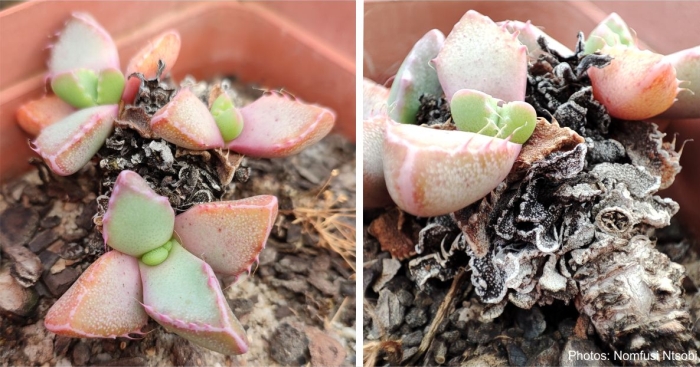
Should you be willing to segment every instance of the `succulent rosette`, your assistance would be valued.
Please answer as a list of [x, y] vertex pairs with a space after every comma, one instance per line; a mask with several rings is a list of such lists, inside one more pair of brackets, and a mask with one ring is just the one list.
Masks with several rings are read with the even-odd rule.
[[264, 247], [277, 214], [277, 198], [273, 196], [257, 196], [241, 200], [199, 204], [176, 216], [167, 198], [157, 195], [137, 173], [125, 169], [118, 177], [103, 220], [103, 238], [112, 251], [107, 252], [89, 267], [71, 287], [50, 309], [45, 319], [47, 329], [58, 334], [74, 337], [92, 337], [111, 338], [141, 333], [141, 328], [146, 325], [149, 316], [167, 329], [199, 345], [224, 354], [243, 354], [249, 349], [244, 330], [228, 306], [216, 275], [238, 276], [250, 270]]
[[[423, 217], [448, 214], [476, 202], [494, 189], [509, 173], [523, 145], [532, 134], [539, 118], [533, 106], [525, 102], [528, 61], [537, 60], [543, 53], [543, 47], [564, 57], [577, 57], [575, 53], [529, 22], [509, 21], [497, 23], [475, 11], [468, 11], [445, 38], [439, 30], [431, 30], [418, 41], [401, 65], [390, 90], [367, 79], [364, 84], [364, 204], [367, 208], [384, 206], [393, 202], [406, 212]], [[699, 117], [700, 95], [700, 54], [697, 47], [666, 56], [639, 49], [634, 33], [614, 12], [593, 31], [581, 50], [595, 57], [597, 62], [584, 62], [582, 70], [568, 71], [575, 79], [587, 76], [591, 79], [593, 97], [604, 105], [612, 117], [628, 120], [642, 120], [661, 114], [665, 117]], [[437, 129], [414, 126], [422, 95], [438, 98], [443, 95], [450, 105], [451, 123]]]
[[[57, 175], [69, 175], [78, 171], [93, 157], [111, 133], [125, 106], [136, 102], [142, 86], [147, 80], [156, 80], [168, 74], [174, 65], [180, 50], [180, 36], [176, 30], [166, 31], [153, 39], [131, 59], [126, 69], [127, 81], [119, 68], [119, 59], [116, 46], [110, 35], [89, 15], [75, 12], [53, 46], [48, 66], [52, 92], [56, 94], [23, 105], [17, 113], [19, 123], [29, 134], [38, 135], [31, 145]], [[325, 108], [304, 103], [290, 95], [279, 93], [268, 93], [247, 106], [237, 107], [226, 92], [221, 93], [207, 104], [185, 87], [176, 91], [164, 105], [148, 118], [149, 138], [161, 138], [180, 147], [193, 150], [227, 149], [258, 158], [282, 157], [295, 154], [327, 135], [334, 125], [335, 113]]]

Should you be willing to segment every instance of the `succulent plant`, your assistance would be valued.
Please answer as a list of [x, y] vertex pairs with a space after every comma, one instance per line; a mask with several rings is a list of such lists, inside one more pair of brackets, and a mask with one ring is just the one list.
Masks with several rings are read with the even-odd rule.
[[273, 196], [257, 196], [241, 200], [200, 204], [176, 216], [167, 199], [156, 194], [137, 173], [126, 170], [119, 175], [103, 221], [103, 237], [106, 245], [113, 249], [102, 256], [88, 268], [72, 286], [50, 309], [45, 320], [46, 329], [58, 334], [74, 337], [92, 337], [111, 338], [138, 334], [150, 316], [168, 330], [204, 347], [226, 354], [244, 354], [248, 348], [244, 330], [228, 306], [215, 273], [236, 276], [250, 270], [264, 246], [277, 214], [277, 198]]
[[[534, 109], [523, 101], [527, 76], [527, 49], [517, 41], [518, 32], [510, 34], [504, 25], [499, 26], [490, 19], [474, 11], [468, 11], [445, 39], [439, 31], [430, 31], [416, 44], [402, 64], [384, 108], [377, 108], [384, 94], [378, 86], [365, 83], [365, 103], [371, 103], [370, 116], [365, 116], [365, 193], [365, 202], [368, 207], [383, 204], [386, 190], [401, 209], [418, 216], [430, 216], [446, 214], [464, 207], [480, 199], [494, 188], [505, 178], [519, 153], [521, 146], [533, 132], [537, 118]], [[419, 99], [422, 95], [442, 96], [443, 92], [450, 103], [454, 124], [460, 132], [397, 124], [393, 121], [413, 123], [420, 104]], [[381, 149], [381, 159], [377, 153]]]
[[[685, 50], [668, 57], [638, 47], [634, 33], [616, 13], [612, 13], [597, 26], [590, 34], [584, 49], [586, 53], [598, 52], [614, 57], [610, 65], [602, 68], [591, 68], [588, 73], [592, 85], [595, 98], [601, 102], [613, 117], [628, 120], [644, 120], [658, 115], [674, 107], [672, 114], [676, 116], [696, 117], [700, 116], [695, 105], [700, 104], [700, 97], [691, 90], [680, 88], [681, 82], [690, 81], [690, 88], [697, 88], [692, 81], [700, 79], [700, 70], [697, 66], [700, 58], [697, 48]], [[682, 95], [683, 103], [674, 105], [676, 97]], [[677, 70], [682, 70], [684, 75], [677, 75]], [[677, 80], [679, 76], [686, 79]], [[691, 112], [694, 108], [696, 113]]]
[[[50, 95], [21, 107], [17, 115], [21, 126], [29, 133], [39, 135], [30, 146], [41, 155], [55, 173], [62, 175], [74, 174], [91, 159], [112, 131], [116, 119], [123, 117], [124, 107], [118, 105], [122, 100], [128, 106], [138, 101], [140, 90], [147, 90], [146, 81], [156, 81], [173, 67], [180, 50], [180, 35], [174, 30], [165, 32], [154, 39], [131, 59], [126, 70], [129, 79], [125, 81], [120, 69], [116, 46], [107, 32], [89, 15], [76, 12], [67, 23], [52, 50], [48, 75], [53, 91], [65, 104]], [[185, 149], [202, 150], [217, 148], [231, 149], [243, 154], [265, 158], [280, 157], [295, 154], [326, 136], [334, 125], [335, 113], [321, 107], [307, 104], [286, 94], [270, 92], [249, 105], [237, 108], [224, 90], [207, 105], [185, 87], [168, 96], [161, 95], [157, 111], [147, 115], [149, 120], [149, 138], [161, 138]], [[76, 113], [74, 108], [82, 109]]]

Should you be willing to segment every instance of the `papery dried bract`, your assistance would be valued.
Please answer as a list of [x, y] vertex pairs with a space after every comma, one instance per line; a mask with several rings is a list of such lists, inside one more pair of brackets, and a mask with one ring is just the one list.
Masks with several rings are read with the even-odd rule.
[[48, 330], [57, 334], [73, 337], [92, 337], [109, 338], [124, 337], [131, 333], [139, 333], [140, 329], [147, 324], [148, 316], [141, 305], [143, 297], [139, 267], [135, 258], [116, 251], [110, 251], [91, 264], [80, 277], [71, 287], [49, 310], [45, 319], [45, 325]]
[[19, 125], [25, 131], [32, 136], [38, 135], [41, 130], [47, 126], [59, 121], [75, 112], [74, 108], [55, 95], [49, 95], [36, 100], [31, 101], [24, 104], [18, 109], [16, 114]]
[[227, 201], [196, 205], [175, 218], [175, 232], [184, 247], [190, 252], [208, 263], [216, 273], [229, 275], [236, 275], [249, 270], [264, 247], [277, 215], [277, 200], [276, 196], [262, 195], [235, 201]]
[[195, 150], [205, 150], [224, 146], [224, 142], [214, 119], [207, 107], [202, 101], [187, 88], [182, 88], [171, 101], [154, 114], [150, 123], [153, 131], [165, 140], [183, 148]]
[[384, 174], [383, 162], [382, 158], [383, 150], [384, 132], [387, 124], [392, 123], [388, 116], [379, 116], [363, 121], [363, 206], [367, 208], [380, 207], [393, 203], [387, 189]]
[[143, 284], [143, 302], [146, 312], [167, 330], [175, 333], [203, 347], [225, 354], [242, 354], [248, 350], [248, 342], [243, 328], [231, 311], [219, 285], [219, 282], [210, 266], [190, 253], [175, 242], [167, 259], [158, 266], [150, 266], [139, 263]]
[[388, 124], [383, 151], [384, 172], [388, 190], [392, 198], [401, 209], [418, 216], [435, 216], [449, 213], [462, 208], [482, 198], [492, 190], [506, 177], [521, 148], [520, 144], [511, 143], [505, 140], [467, 132], [438, 130], [409, 125]]
[[99, 149], [112, 131], [114, 122], [118, 111], [118, 106], [109, 105], [94, 107], [75, 112], [62, 120], [44, 128], [36, 139], [32, 143], [32, 147], [47, 163], [54, 173], [65, 176], [75, 173], [87, 163]]
[[98, 71], [108, 68], [114, 68], [119, 69], [119, 59], [116, 46], [108, 32], [103, 29], [91, 16], [85, 13], [74, 13], [61, 33], [58, 40], [53, 46], [50, 59], [48, 64], [50, 75], [52, 76], [82, 68]]
[[538, 42], [538, 37], [544, 37], [547, 44], [547, 47], [565, 57], [571, 56], [575, 53], [567, 47], [556, 40], [537, 27], [532, 25], [530, 21], [525, 22], [517, 21], [507, 21], [503, 22], [499, 22], [498, 25], [504, 25], [509, 32], [514, 33], [518, 32], [518, 40], [527, 47], [530, 57], [535, 60], [544, 53], [543, 52]]
[[673, 103], [669, 109], [662, 113], [661, 117], [668, 118], [700, 118], [700, 45], [692, 48], [680, 51], [664, 57], [664, 59], [672, 64], [676, 71], [676, 76], [681, 82], [682, 89], [677, 96], [677, 101]]
[[[135, 73], [140, 73], [147, 79], [151, 79], [156, 78], [158, 70], [158, 61], [162, 61], [165, 66], [162, 72], [163, 77], [167, 75], [173, 67], [178, 57], [181, 45], [181, 39], [179, 33], [175, 30], [168, 30], [149, 41], [149, 43], [135, 54], [128, 64], [125, 75], [129, 76]], [[140, 84], [140, 79], [136, 78], [130, 78], [127, 83], [124, 93], [124, 100], [128, 103], [132, 103]]]
[[334, 124], [335, 114], [328, 109], [315, 105], [306, 104], [287, 95], [272, 93], [263, 96], [240, 110], [245, 124], [241, 134], [226, 147], [232, 150], [254, 157], [265, 158], [277, 158], [296, 154], [307, 147], [315, 143], [328, 134]]
[[175, 218], [174, 212], [167, 198], [159, 195], [151, 189], [146, 181], [133, 171], [125, 170], [118, 175], [103, 221], [103, 235], [105, 243], [111, 247], [124, 253], [138, 258], [147, 252], [164, 245], [172, 236]]
[[605, 106], [611, 116], [627, 120], [643, 120], [659, 114], [667, 109], [672, 105], [679, 90], [675, 70], [672, 64], [661, 55], [624, 46], [604, 47], [600, 52], [614, 57], [611, 63], [602, 69], [592, 68], [588, 70], [595, 98]]
[[454, 93], [461, 89], [472, 89], [481, 91], [494, 97], [506, 101], [523, 101], [525, 96], [525, 90], [527, 78], [527, 48], [518, 42], [517, 35], [510, 34], [504, 27], [499, 27], [488, 17], [482, 15], [470, 9], [460, 20], [446, 39], [444, 45], [437, 58], [433, 61], [447, 100], [451, 100]]
[[420, 107], [420, 97], [425, 94], [436, 96], [442, 95], [442, 88], [436, 72], [429, 62], [436, 57], [444, 44], [445, 36], [436, 28], [427, 33], [416, 43], [403, 62], [393, 82], [388, 99], [389, 115], [395, 121], [412, 124], [416, 122], [416, 115]]

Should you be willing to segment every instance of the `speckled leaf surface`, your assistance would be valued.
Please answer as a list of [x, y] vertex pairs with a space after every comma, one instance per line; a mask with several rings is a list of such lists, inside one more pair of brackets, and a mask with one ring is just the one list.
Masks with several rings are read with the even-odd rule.
[[587, 70], [591, 81], [594, 97], [604, 105], [611, 116], [621, 119], [630, 120], [643, 120], [659, 114], [668, 109], [673, 103], [679, 91], [679, 83], [676, 77], [676, 72], [670, 61], [661, 55], [646, 50], [642, 51], [633, 47], [618, 46], [614, 47], [605, 47], [601, 50], [602, 54], [610, 55], [614, 58], [609, 65], [601, 69], [593, 67]]
[[19, 125], [25, 131], [32, 136], [38, 135], [41, 130], [47, 126], [59, 121], [75, 112], [75, 109], [55, 95], [48, 95], [35, 100], [31, 101], [24, 104], [19, 108], [16, 114]]
[[363, 206], [367, 208], [381, 207], [393, 203], [388, 193], [385, 181], [382, 154], [384, 136], [384, 132], [388, 123], [392, 123], [390, 119], [385, 116], [379, 116], [363, 121], [363, 153], [362, 157], [363, 161]]
[[139, 267], [136, 259], [116, 251], [109, 251], [92, 264], [88, 268], [63, 296], [51, 307], [45, 319], [45, 325], [47, 329], [57, 334], [73, 337], [90, 337], [113, 338], [131, 333], [139, 333], [140, 329], [147, 324], [148, 317], [141, 304], [143, 298]]
[[388, 99], [389, 115], [395, 121], [412, 124], [416, 122], [416, 115], [420, 107], [420, 97], [425, 94], [429, 94], [438, 97], [442, 95], [442, 88], [437, 74], [430, 61], [436, 57], [443, 46], [445, 37], [441, 31], [434, 29], [428, 32], [417, 42], [404, 60], [393, 82]]
[[167, 198], [157, 195], [143, 178], [133, 171], [125, 170], [118, 175], [103, 221], [103, 239], [111, 247], [122, 252], [138, 258], [147, 252], [163, 245], [171, 238], [173, 232], [175, 217], [174, 212]]
[[118, 105], [108, 105], [89, 108], [78, 111], [59, 121], [43, 129], [39, 135], [32, 143], [32, 147], [44, 160], [55, 173], [64, 176], [75, 173], [87, 163], [100, 148], [113, 129], [114, 120], [118, 111]]
[[143, 283], [144, 301], [144, 308], [149, 315], [169, 331], [177, 334], [199, 345], [224, 354], [241, 354], [249, 350], [245, 331], [231, 311], [220, 287], [219, 282], [210, 266], [175, 242], [168, 257], [164, 262], [156, 266], [150, 266], [139, 263]]
[[276, 196], [262, 195], [235, 201], [227, 201], [195, 205], [184, 213], [178, 215], [175, 220], [175, 231], [183, 246], [190, 252], [208, 263], [216, 273], [231, 275], [237, 275], [245, 271], [250, 271], [251, 266], [257, 259], [260, 252], [264, 247], [277, 215], [278, 205]]
[[167, 141], [185, 149], [202, 150], [223, 147], [224, 142], [214, 119], [206, 105], [188, 89], [184, 88], [178, 91], [177, 95], [167, 104], [154, 114], [150, 122], [153, 132]]
[[676, 78], [681, 81], [680, 87], [688, 90], [681, 90], [677, 96], [677, 101], [672, 104], [670, 108], [663, 113], [660, 117], [669, 118], [700, 118], [700, 45], [692, 48], [680, 51], [663, 57], [673, 65], [676, 70]]
[[81, 68], [99, 71], [106, 68], [114, 68], [119, 69], [119, 58], [116, 46], [108, 32], [89, 15], [85, 13], [74, 13], [60, 34], [57, 42], [53, 45], [50, 59], [48, 64], [50, 74], [55, 75]]
[[389, 94], [389, 89], [369, 79], [365, 78], [363, 80], [363, 119], [366, 120], [378, 115], [386, 114], [388, 110], [387, 107], [387, 102]]
[[319, 106], [304, 103], [284, 94], [271, 93], [265, 95], [240, 110], [245, 122], [242, 133], [228, 145], [228, 148], [242, 154], [260, 158], [271, 158], [284, 157], [295, 154], [318, 141], [329, 133], [334, 124], [335, 114], [327, 109]]
[[392, 198], [401, 209], [415, 215], [423, 217], [442, 215], [461, 209], [483, 197], [496, 187], [508, 174], [522, 146], [502, 139], [467, 132], [439, 130], [411, 125], [392, 124], [387, 125], [383, 151], [384, 173], [388, 190]]
[[527, 48], [517, 40], [517, 34], [510, 34], [503, 26], [499, 27], [488, 17], [482, 15], [470, 9], [461, 19], [446, 38], [444, 45], [437, 57], [433, 61], [447, 100], [451, 100], [454, 93], [461, 89], [475, 89], [507, 102], [524, 100], [527, 77]]

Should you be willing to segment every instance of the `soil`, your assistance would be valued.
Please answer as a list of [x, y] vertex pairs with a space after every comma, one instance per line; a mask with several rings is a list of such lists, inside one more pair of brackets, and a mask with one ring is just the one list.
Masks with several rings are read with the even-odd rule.
[[43, 318], [51, 306], [105, 249], [101, 237], [94, 227], [93, 218], [98, 211], [97, 194], [98, 170], [91, 164], [76, 175], [63, 178], [51, 176], [51, 184], [44, 184], [37, 169], [13, 182], [3, 185], [0, 195], [0, 241], [3, 250], [0, 277], [0, 362], [3, 366], [28, 365], [143, 365], [154, 366], [187, 365], [211, 366], [218, 365], [271, 365], [308, 364], [321, 366], [355, 365], [355, 146], [340, 136], [330, 135], [297, 156], [273, 160], [244, 158], [242, 165], [251, 168], [248, 182], [231, 184], [223, 198], [232, 200], [262, 194], [273, 194], [279, 197], [279, 216], [258, 265], [248, 277], [242, 276], [234, 285], [223, 279], [224, 293], [233, 311], [247, 331], [250, 347], [248, 354], [237, 356], [226, 356], [208, 350], [168, 332], [151, 320], [146, 328], [147, 333], [140, 339], [80, 339], [58, 336], [44, 329]]

